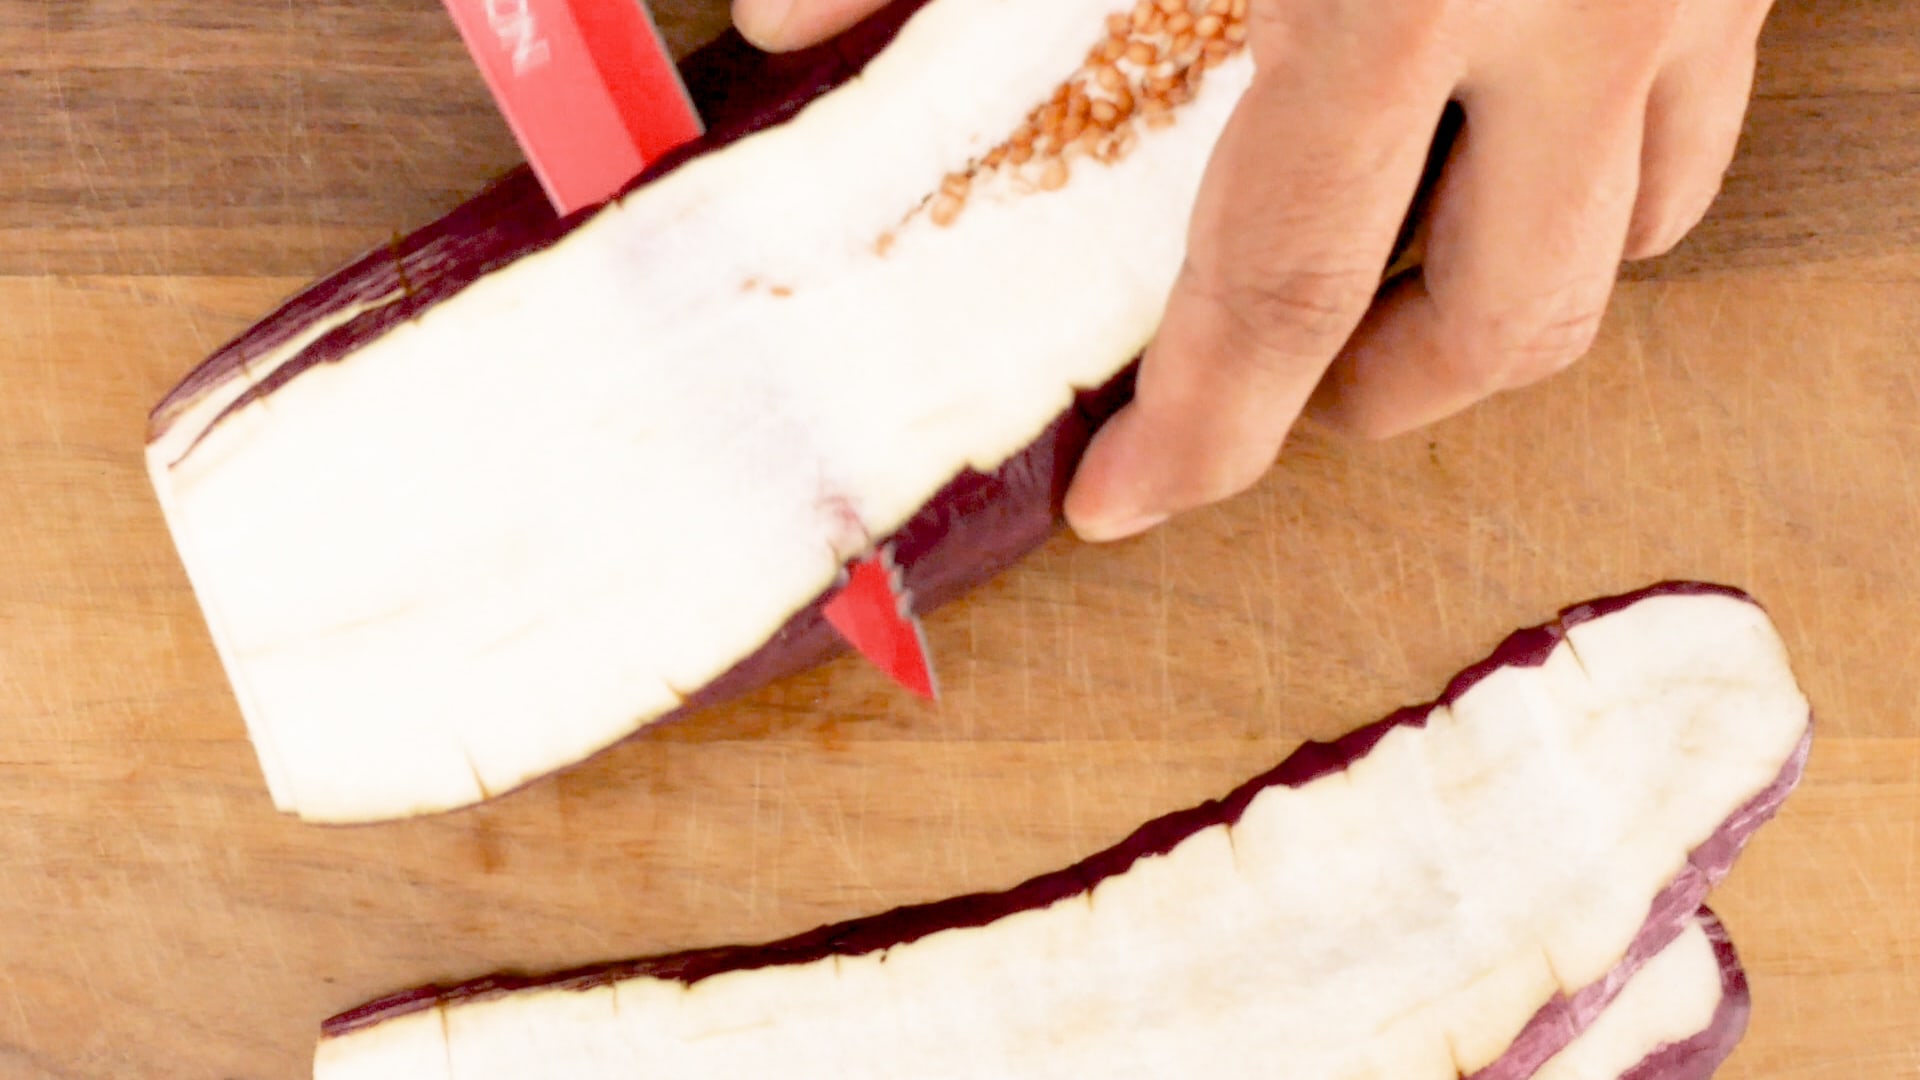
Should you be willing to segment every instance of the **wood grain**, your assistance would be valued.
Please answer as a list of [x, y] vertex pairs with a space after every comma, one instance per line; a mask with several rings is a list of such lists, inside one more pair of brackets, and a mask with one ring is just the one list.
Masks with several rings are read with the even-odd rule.
[[[191, 363], [310, 276], [451, 204], [515, 158], [437, 5], [418, 0], [49, 2], [0, 6], [0, 624], [0, 1079], [304, 1076], [316, 1023], [331, 1011], [410, 983], [766, 937], [956, 891], [1001, 887], [1106, 845], [1142, 819], [1219, 793], [1308, 737], [1334, 734], [1433, 690], [1502, 634], [1567, 602], [1673, 575], [1724, 579], [1754, 590], [1775, 612], [1822, 719], [1809, 779], [1717, 897], [1755, 975], [1756, 1020], [1724, 1077], [1826, 1080], [1920, 1075], [1920, 667], [1912, 663], [1920, 450], [1920, 8], [1870, 0], [1787, 3], [1772, 21], [1748, 141], [1715, 215], [1674, 257], [1630, 271], [1593, 358], [1563, 377], [1406, 440], [1363, 446], [1304, 431], [1260, 490], [1137, 542], [1101, 550], [1062, 540], [929, 623], [948, 697], [937, 710], [904, 702], [859, 665], [841, 663], [651, 736], [492, 805], [423, 821], [354, 829], [316, 829], [275, 816], [139, 464], [144, 412]], [[681, 48], [718, 29], [719, 4], [658, 5]]]

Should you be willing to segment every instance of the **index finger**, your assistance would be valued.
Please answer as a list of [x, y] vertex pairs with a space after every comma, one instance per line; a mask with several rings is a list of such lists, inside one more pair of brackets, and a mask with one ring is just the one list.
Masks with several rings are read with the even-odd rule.
[[1159, 332], [1143, 358], [1133, 402], [1102, 427], [1077, 472], [1065, 506], [1069, 521], [1084, 539], [1109, 540], [1137, 533], [1178, 512], [1224, 498], [1248, 487], [1266, 471], [1319, 380], [1369, 307], [1426, 163], [1427, 153], [1457, 74], [1437, 46], [1445, 39], [1415, 19], [1397, 16], [1400, 26], [1361, 33], [1345, 5], [1311, 3], [1252, 19], [1250, 40], [1258, 71], [1219, 139], [1196, 202], [1186, 261], [1171, 293]]

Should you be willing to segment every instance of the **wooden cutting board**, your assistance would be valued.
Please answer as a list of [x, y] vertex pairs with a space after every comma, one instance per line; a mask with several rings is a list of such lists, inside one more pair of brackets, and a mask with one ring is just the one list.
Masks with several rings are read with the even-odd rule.
[[[333, 1011], [417, 982], [767, 937], [960, 891], [1003, 887], [1104, 846], [1144, 819], [1222, 792], [1311, 736], [1332, 735], [1428, 694], [1502, 635], [1569, 602], [1677, 575], [1747, 586], [1773, 609], [1823, 721], [1808, 780], [1716, 897], [1755, 977], [1755, 1026], [1724, 1077], [1820, 1080], [1920, 1076], [1920, 607], [1913, 598], [1920, 530], [1920, 7], [1869, 0], [1793, 0], [1773, 18], [1743, 155], [1711, 220], [1673, 257], [1631, 270], [1594, 356], [1571, 373], [1412, 438], [1369, 446], [1304, 432], [1258, 492], [1132, 543], [1100, 550], [1064, 539], [929, 623], [948, 696], [937, 710], [909, 703], [848, 661], [614, 751], [491, 806], [430, 820], [336, 831], [275, 816], [140, 465], [143, 413], [191, 364], [303, 281], [447, 208], [517, 157], [434, 0], [71, 0], [0, 7], [0, 596], [0, 1079], [302, 1077], [318, 1021]], [[720, 29], [720, 3], [656, 5], [681, 50]]]

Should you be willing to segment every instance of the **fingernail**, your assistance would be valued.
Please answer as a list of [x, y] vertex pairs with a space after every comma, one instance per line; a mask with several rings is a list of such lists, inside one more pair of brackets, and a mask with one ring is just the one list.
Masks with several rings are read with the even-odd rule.
[[1083, 521], [1074, 523], [1074, 530], [1081, 539], [1094, 543], [1109, 543], [1133, 537], [1150, 530], [1168, 521], [1171, 515], [1164, 513], [1151, 513], [1132, 516]]
[[763, 49], [778, 47], [782, 44], [781, 33], [786, 27], [793, 13], [794, 0], [759, 0], [754, 3], [742, 5], [737, 21], [741, 35]]

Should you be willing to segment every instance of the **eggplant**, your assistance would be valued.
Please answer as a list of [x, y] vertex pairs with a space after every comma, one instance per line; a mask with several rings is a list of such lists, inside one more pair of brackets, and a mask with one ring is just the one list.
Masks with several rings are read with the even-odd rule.
[[[1673, 583], [1569, 608], [1553, 622], [1516, 633], [1427, 705], [1406, 708], [1329, 744], [1309, 744], [1224, 797], [1150, 822], [1108, 850], [1010, 889], [918, 905], [756, 946], [709, 948], [561, 973], [495, 977], [398, 993], [329, 1020], [316, 1051], [316, 1076], [328, 1080], [398, 1077], [815, 1076], [892, 1078], [1265, 1077], [1520, 1080], [1546, 1068], [1616, 1003], [1625, 985], [1684, 934], [1705, 898], [1798, 782], [1812, 741], [1812, 714], [1770, 620], [1751, 596], [1718, 586]], [[1718, 992], [1679, 1036], [1699, 1037], [1687, 1061], [1727, 1050], [1739, 1033], [1713, 1015]]]
[[525, 169], [294, 296], [193, 370], [152, 412], [146, 454], [151, 481], [244, 719], [275, 807], [311, 821], [379, 821], [469, 806], [576, 763], [636, 731], [756, 688], [842, 651], [821, 610], [855, 558], [889, 548], [922, 614], [999, 572], [1056, 532], [1064, 489], [1095, 428], [1122, 405], [1184, 253], [1186, 220], [1212, 145], [1253, 70], [1242, 44], [1244, 5], [1194, 1], [1192, 26], [1108, 0], [900, 0], [830, 43], [794, 55], [766, 56], [729, 33], [682, 65], [709, 132], [651, 168], [608, 204], [557, 218]]
[[[631, 733], [816, 664], [842, 648], [820, 611], [851, 560], [886, 545], [923, 613], [998, 572], [1054, 533], [1065, 483], [1096, 425], [1119, 407], [1184, 249], [1184, 218], [1212, 142], [1252, 68], [1226, 31], [1181, 62], [1161, 29], [1120, 39], [1166, 46], [1153, 69], [1093, 61], [1114, 43], [1111, 1], [901, 0], [832, 42], [799, 54], [766, 57], [731, 34], [688, 59], [684, 73], [710, 130], [603, 206], [556, 219], [528, 174], [515, 173], [439, 220], [306, 289], [197, 367], [152, 413], [147, 452], [151, 480], [245, 721], [275, 806], [313, 822], [366, 822], [448, 810], [493, 797], [585, 758]], [[1122, 71], [1138, 110], [1095, 142], [1063, 140], [1107, 71]]]
[[[1583, 1026], [1568, 1027], [1566, 1045], [1531, 1074], [1532, 1080], [1709, 1080], [1740, 1043], [1750, 1020], [1751, 1000], [1746, 974], [1724, 925], [1710, 909], [1703, 907], [1666, 948], [1625, 979], [1616, 997]], [[324, 1045], [315, 1072], [315, 1080], [456, 1080], [445, 1044], [432, 1038], [432, 1013], [398, 1013], [392, 1027], [377, 1031], [346, 1026]], [[589, 1080], [600, 1073], [570, 1062], [567, 1080]], [[532, 1078], [543, 1074], [537, 1070], [514, 1075]], [[1501, 1073], [1497, 1066], [1474, 1077]]]

